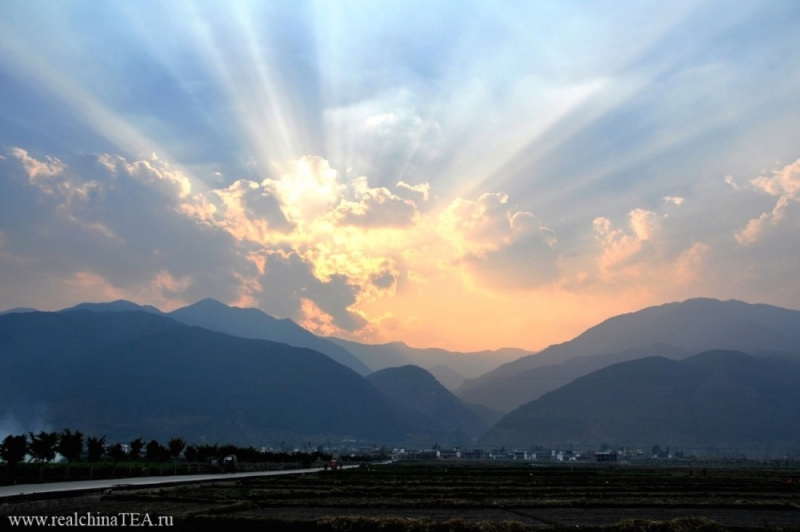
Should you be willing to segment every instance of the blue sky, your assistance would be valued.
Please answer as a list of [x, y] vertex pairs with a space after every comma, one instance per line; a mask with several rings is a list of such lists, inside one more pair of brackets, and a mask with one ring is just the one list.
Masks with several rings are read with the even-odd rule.
[[795, 2], [234, 2], [29, 2], [6, 0], [0, 10], [0, 306], [57, 309], [83, 301], [123, 298], [170, 309], [208, 297], [294, 319], [315, 332], [374, 342], [396, 340], [461, 349], [515, 345], [532, 349], [567, 339], [608, 316], [697, 295], [798, 307], [800, 260], [800, 5]]

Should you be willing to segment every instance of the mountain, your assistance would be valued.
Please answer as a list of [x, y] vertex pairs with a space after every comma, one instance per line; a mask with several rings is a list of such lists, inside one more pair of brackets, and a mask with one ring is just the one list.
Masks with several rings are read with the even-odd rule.
[[449, 443], [471, 443], [486, 430], [487, 426], [464, 404], [424, 369], [413, 365], [402, 366], [402, 367], [379, 370], [366, 377], [368, 381], [387, 397], [399, 405], [411, 408], [431, 419], [442, 431], [442, 438]]
[[94, 303], [90, 302], [81, 303], [73, 307], [65, 309], [63, 311], [84, 310], [95, 312], [109, 312], [132, 311], [142, 311], [161, 315], [164, 313], [155, 307], [148, 305], [139, 305], [130, 301], [124, 300], [118, 300], [111, 302]]
[[168, 313], [169, 316], [183, 323], [246, 338], [269, 340], [299, 347], [304, 347], [324, 354], [362, 375], [366, 375], [372, 371], [357, 358], [340, 346], [328, 340], [316, 336], [289, 319], [277, 319], [255, 308], [246, 308], [230, 307], [212, 299], [205, 299], [197, 303]]
[[402, 342], [395, 342], [384, 344], [363, 344], [331, 337], [330, 340], [345, 348], [365, 364], [374, 372], [382, 369], [407, 365], [415, 365], [430, 371], [442, 372], [435, 367], [444, 366], [456, 373], [468, 378], [475, 378], [495, 368], [501, 363], [517, 359], [522, 356], [529, 354], [529, 351], [513, 348], [504, 348], [496, 350], [488, 350], [472, 352], [454, 352], [438, 348], [413, 348]]
[[298, 347], [304, 347], [317, 351], [352, 369], [362, 376], [372, 372], [367, 366], [340, 346], [317, 336], [304, 329], [289, 319], [277, 319], [255, 308], [246, 308], [230, 307], [212, 299], [204, 299], [192, 305], [178, 309], [169, 313], [164, 313], [152, 306], [138, 304], [124, 300], [102, 303], [82, 303], [63, 311], [84, 310], [100, 312], [141, 311], [168, 316], [184, 324], [198, 326], [211, 330], [245, 338], [260, 339], [284, 343]]
[[482, 444], [569, 446], [596, 448], [602, 444], [632, 446], [647, 449], [654, 444], [700, 452], [706, 454], [715, 450], [720, 453], [747, 452], [751, 454], [785, 453], [789, 449], [800, 450], [800, 426], [796, 423], [800, 414], [800, 364], [780, 357], [758, 357], [735, 351], [714, 350], [679, 361], [658, 357], [651, 357], [615, 364], [589, 374], [518, 408], [506, 416], [481, 439]]
[[428, 370], [444, 387], [451, 391], [458, 389], [466, 379], [465, 377], [448, 366], [440, 365], [436, 365], [428, 369]]
[[67, 427], [98, 435], [106, 434], [110, 441], [126, 441], [138, 437], [164, 439], [178, 435], [194, 442], [224, 442], [247, 444], [293, 438], [308, 439], [347, 437], [388, 443], [430, 438], [431, 422], [420, 416], [398, 407], [355, 372], [315, 351], [262, 340], [246, 339], [181, 324], [170, 318], [142, 311], [95, 312], [74, 310], [68, 312], [11, 314], [0, 316], [0, 399], [5, 415], [40, 426]]
[[36, 309], [24, 307], [16, 307], [14, 308], [8, 309], [4, 311], [0, 312], [0, 315], [6, 314], [19, 313], [35, 312], [37, 310]]
[[552, 364], [534, 367], [509, 377], [500, 378], [484, 388], [471, 383], [473, 388], [464, 387], [455, 392], [463, 400], [484, 405], [504, 413], [511, 411], [522, 403], [536, 399], [545, 394], [571, 382], [577, 378], [618, 362], [654, 356], [675, 359], [684, 358], [693, 353], [663, 344], [658, 344], [644, 348], [633, 348], [620, 352], [580, 356], [569, 359], [560, 364]]
[[[530, 371], [536, 368], [559, 365], [571, 359], [608, 355], [609, 363], [617, 357], [643, 357], [671, 352], [670, 357], [676, 358], [714, 349], [730, 349], [753, 353], [786, 352], [795, 350], [800, 343], [800, 312], [767, 305], [699, 298], [644, 309], [640, 311], [611, 318], [589, 329], [571, 341], [549, 347], [537, 354], [524, 357], [503, 365], [479, 378], [466, 381], [456, 393], [462, 400], [480, 404], [507, 412], [537, 397], [548, 389], [532, 385], [542, 376]], [[585, 374], [585, 369], [576, 372], [562, 367], [566, 376]]]

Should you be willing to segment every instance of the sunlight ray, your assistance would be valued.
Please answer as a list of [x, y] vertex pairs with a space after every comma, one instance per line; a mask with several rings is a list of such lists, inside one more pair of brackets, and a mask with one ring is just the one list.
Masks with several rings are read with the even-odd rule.
[[190, 180], [193, 190], [197, 192], [202, 192], [208, 189], [204, 181], [198, 179], [172, 155], [167, 147], [158, 143], [91, 94], [85, 88], [56, 65], [40, 56], [20, 42], [9, 37], [9, 32], [2, 31], [0, 35], [0, 49], [12, 52], [0, 55], [3, 61], [12, 66], [11, 70], [50, 98], [61, 101], [69, 106], [75, 116], [86, 123], [100, 135], [115, 145], [130, 157], [139, 158], [151, 158], [155, 156], [166, 161]]

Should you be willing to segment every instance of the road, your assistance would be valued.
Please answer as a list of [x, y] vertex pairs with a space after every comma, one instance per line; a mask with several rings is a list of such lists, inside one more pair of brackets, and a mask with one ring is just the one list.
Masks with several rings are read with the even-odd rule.
[[[313, 473], [323, 471], [323, 468], [300, 469], [226, 474], [183, 475], [164, 477], [147, 477], [50, 483], [4, 486], [0, 486], [0, 504], [26, 498], [46, 499], [48, 495], [59, 497], [82, 494], [109, 489], [129, 489], [133, 487], [139, 487], [143, 488], [161, 486], [213, 481], [226, 481], [244, 478]], [[357, 465], [343, 466], [343, 470], [359, 466]]]

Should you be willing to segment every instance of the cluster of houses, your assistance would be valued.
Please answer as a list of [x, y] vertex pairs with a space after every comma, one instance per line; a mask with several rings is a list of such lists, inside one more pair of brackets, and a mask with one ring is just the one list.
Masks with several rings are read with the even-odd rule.
[[[430, 448], [416, 449], [399, 447], [391, 448], [383, 446], [365, 446], [352, 442], [341, 442], [337, 445], [325, 446], [325, 452], [336, 452], [344, 456], [372, 457], [376, 459], [409, 460], [509, 461], [521, 461], [551, 463], [622, 463], [631, 461], [657, 459], [664, 460], [672, 460], [684, 458], [682, 452], [663, 451], [655, 445], [652, 451], [645, 451], [638, 449], [621, 448], [614, 450], [604, 448], [600, 450], [580, 450], [552, 448], [509, 449], [505, 448], [489, 449], [466, 449], [458, 447], [446, 448], [437, 444]], [[294, 449], [295, 453], [301, 449]]]
[[427, 460], [465, 460], [486, 461], [490, 460], [507, 461], [562, 462], [616, 462], [627, 457], [628, 453], [624, 452], [607, 450], [599, 451], [578, 451], [554, 449], [514, 450], [504, 448], [487, 450], [481, 449], [462, 450], [458, 448], [444, 449], [406, 450], [401, 448], [392, 450], [392, 458], [396, 460], [408, 459]]
[[487, 461], [493, 460], [504, 461], [522, 461], [556, 463], [568, 463], [572, 462], [589, 463], [612, 463], [651, 459], [674, 459], [682, 457], [676, 453], [660, 453], [656, 455], [637, 449], [628, 449], [589, 451], [578, 451], [570, 449], [543, 449], [539, 448], [522, 450], [501, 448], [497, 449], [475, 449], [467, 450], [459, 448], [436, 448], [417, 450], [394, 448], [391, 453], [392, 458], [396, 460], [464, 460]]

